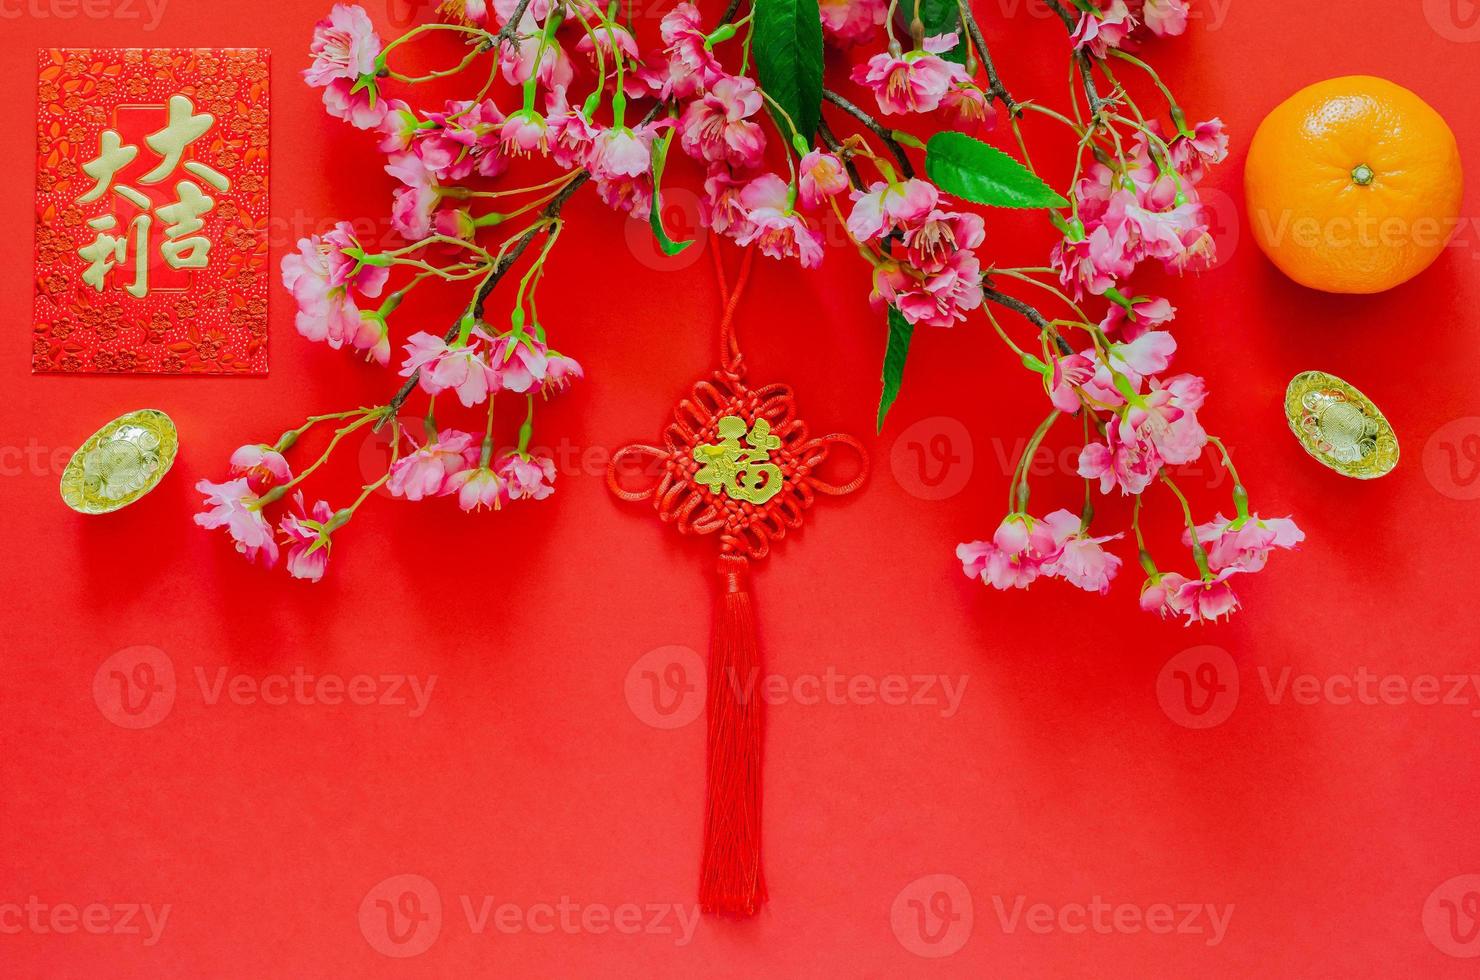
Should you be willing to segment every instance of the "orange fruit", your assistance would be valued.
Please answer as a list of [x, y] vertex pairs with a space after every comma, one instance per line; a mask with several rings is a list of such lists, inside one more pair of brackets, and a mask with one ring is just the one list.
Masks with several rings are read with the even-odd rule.
[[1348, 76], [1321, 82], [1299, 91], [1265, 117], [1252, 141], [1245, 176], [1248, 211], [1256, 240], [1272, 262], [1297, 283], [1332, 293], [1376, 293], [1395, 287], [1421, 273], [1438, 258], [1458, 224], [1464, 177], [1454, 134], [1441, 116], [1413, 92], [1386, 80], [1368, 76]]

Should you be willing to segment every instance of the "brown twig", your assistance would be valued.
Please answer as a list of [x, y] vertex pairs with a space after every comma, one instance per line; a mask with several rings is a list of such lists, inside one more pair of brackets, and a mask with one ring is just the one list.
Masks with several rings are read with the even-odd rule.
[[1022, 105], [1013, 98], [1001, 80], [989, 51], [982, 31], [971, 10], [969, 3], [964, 1], [959, 4], [962, 20], [987, 76], [990, 95], [998, 100], [1015, 119], [1023, 113]]
[[915, 177], [915, 171], [904, 149], [883, 125], [874, 117], [844, 97], [825, 88], [822, 93], [823, 99], [852, 116], [883, 141], [894, 156], [906, 178]]
[[[1048, 330], [1052, 326], [1046, 317], [1034, 307], [1027, 303], [984, 284], [983, 295], [986, 300], [1013, 311], [1026, 318], [1042, 331]], [[1068, 355], [1074, 352], [1063, 338], [1055, 333], [1058, 348], [1062, 354]]]
[[[1098, 116], [1105, 107], [1113, 104], [1113, 100], [1105, 99], [1099, 95], [1093, 75], [1093, 63], [1088, 52], [1082, 50], [1075, 53], [1081, 79], [1089, 105], [1091, 120]], [[1077, 21], [1058, 0], [1045, 0], [1049, 7], [1055, 11], [1067, 30], [1072, 34], [1076, 27]]]

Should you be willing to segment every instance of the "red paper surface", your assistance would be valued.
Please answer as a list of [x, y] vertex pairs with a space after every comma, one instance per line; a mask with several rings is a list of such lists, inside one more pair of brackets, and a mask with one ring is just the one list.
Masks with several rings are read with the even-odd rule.
[[[31, 367], [38, 373], [264, 374], [267, 363], [268, 60], [266, 51], [238, 49], [52, 48], [39, 51], [36, 198], [36, 294]], [[200, 121], [169, 165], [172, 124]], [[117, 166], [105, 148], [119, 152]]]
[[[0, 660], [0, 974], [8, 976], [588, 976], [1433, 977], [1473, 975], [1474, 908], [1479, 694], [1443, 679], [1476, 672], [1479, 421], [1475, 194], [1455, 246], [1418, 281], [1381, 297], [1335, 299], [1292, 286], [1253, 246], [1241, 204], [1241, 162], [1257, 120], [1301, 84], [1348, 72], [1380, 73], [1415, 89], [1449, 119], [1472, 166], [1480, 149], [1480, 109], [1470, 90], [1480, 31], [1445, 4], [1220, 2], [1199, 2], [1190, 38], [1150, 52], [1193, 115], [1222, 114], [1235, 137], [1233, 158], [1210, 178], [1225, 262], [1199, 279], [1164, 284], [1179, 309], [1180, 366], [1210, 379], [1206, 423], [1227, 438], [1260, 512], [1295, 515], [1310, 538], [1241, 586], [1246, 609], [1227, 625], [1188, 630], [1139, 613], [1130, 574], [1105, 600], [1054, 585], [1005, 596], [963, 579], [951, 550], [996, 525], [1016, 449], [1043, 414], [1030, 379], [981, 323], [918, 334], [902, 397], [882, 436], [870, 436], [884, 328], [866, 303], [867, 269], [839, 248], [818, 274], [760, 261], [738, 323], [754, 378], [790, 382], [811, 425], [865, 436], [876, 470], [861, 493], [816, 510], [754, 577], [769, 672], [764, 846], [772, 902], [755, 922], [701, 922], [686, 940], [672, 908], [693, 909], [700, 842], [704, 734], [691, 693], [707, 642], [713, 551], [664, 531], [642, 506], [614, 502], [599, 475], [611, 450], [656, 432], [693, 378], [712, 368], [716, 295], [704, 254], [657, 258], [644, 226], [621, 220], [584, 191], [572, 203], [539, 302], [553, 342], [587, 366], [589, 377], [539, 415], [535, 440], [554, 448], [561, 475], [551, 500], [471, 518], [450, 505], [373, 500], [337, 538], [328, 578], [313, 588], [246, 566], [222, 537], [192, 526], [196, 479], [221, 476], [230, 450], [320, 412], [385, 398], [393, 379], [294, 334], [291, 301], [273, 286], [274, 372], [264, 380], [33, 376], [15, 337], [0, 365], [7, 397], [0, 451], [5, 651]], [[176, 3], [158, 20], [24, 14], [3, 26], [9, 52], [60, 45], [272, 46], [277, 146], [270, 270], [296, 239], [346, 218], [382, 229], [391, 189], [366, 138], [330, 121], [297, 76], [319, 3]], [[106, 519], [72, 515], [57, 498], [65, 454], [107, 418], [146, 404], [169, 411], [183, 435], [176, 471], [146, 500]], [[1313, 367], [1355, 382], [1385, 410], [1403, 440], [1403, 464], [1382, 482], [1355, 484], [1317, 466], [1289, 435], [1278, 404], [1289, 377]], [[978, 7], [1015, 94], [1065, 106], [1059, 26], [1033, 2]], [[30, 322], [32, 177], [19, 162], [0, 199], [16, 233], [0, 237], [0, 322], [20, 334]], [[32, 159], [35, 66], [28, 55], [1, 62], [4, 159]], [[987, 256], [1036, 264], [1052, 235], [1027, 216], [993, 214]], [[1079, 489], [1055, 454], [1034, 483], [1034, 507], [1073, 506]], [[1032, 118], [1026, 128], [1039, 166], [1068, 175], [1060, 125]], [[113, 931], [129, 902], [171, 909], [159, 938]], [[1202, 513], [1227, 505], [1227, 485], [1209, 468], [1183, 478]], [[381, 450], [368, 442], [328, 476], [336, 496], [358, 484]], [[83, 910], [106, 902], [101, 934], [51, 929], [52, 907]], [[1176, 522], [1158, 495], [1153, 547], [1175, 548]], [[413, 310], [426, 326], [450, 323], [456, 297]], [[1189, 920], [1182, 903], [1233, 910], [1217, 943], [1206, 910]], [[298, 704], [294, 671], [333, 680]], [[6, 911], [37, 898], [45, 930]], [[407, 5], [371, 8], [386, 37]], [[437, 677], [423, 711], [408, 687]]]

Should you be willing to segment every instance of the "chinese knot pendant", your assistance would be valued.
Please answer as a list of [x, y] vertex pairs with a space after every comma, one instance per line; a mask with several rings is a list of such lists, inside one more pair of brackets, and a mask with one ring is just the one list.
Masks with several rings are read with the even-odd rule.
[[[721, 327], [721, 368], [697, 383], [679, 403], [659, 445], [633, 444], [614, 453], [607, 475], [611, 492], [626, 501], [651, 500], [659, 518], [683, 534], [718, 535], [720, 590], [716, 606], [707, 674], [707, 784], [699, 903], [707, 913], [752, 916], [767, 899], [761, 856], [761, 810], [762, 706], [748, 681], [759, 674], [761, 665], [749, 585], [749, 564], [768, 555], [772, 541], [799, 527], [818, 495], [843, 496], [861, 487], [868, 461], [861, 444], [848, 435], [811, 436], [805, 423], [797, 418], [792, 389], [780, 383], [749, 388], [731, 322], [750, 267], [751, 253], [747, 250], [734, 291], [728, 290], [716, 245], [711, 243], [726, 305]], [[852, 448], [859, 456], [858, 474], [844, 484], [831, 483], [817, 473], [837, 446]], [[660, 474], [655, 485], [637, 489], [624, 486], [618, 472], [627, 467]]]

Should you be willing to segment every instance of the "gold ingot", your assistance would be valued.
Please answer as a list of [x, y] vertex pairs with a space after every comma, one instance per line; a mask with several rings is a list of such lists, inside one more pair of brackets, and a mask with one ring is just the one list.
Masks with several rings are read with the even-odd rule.
[[126, 414], [109, 422], [94, 434], [73, 454], [61, 477], [60, 489], [63, 500], [71, 509], [84, 514], [101, 514], [118, 510], [138, 500], [155, 488], [172, 467], [178, 450], [178, 431], [169, 416], [159, 410], [145, 409]]
[[1292, 431], [1312, 457], [1340, 474], [1357, 479], [1375, 479], [1390, 473], [1399, 461], [1399, 447], [1396, 435], [1382, 412], [1363, 394], [1345, 381], [1324, 372], [1309, 371], [1297, 375], [1288, 386], [1285, 401], [1286, 418]]

